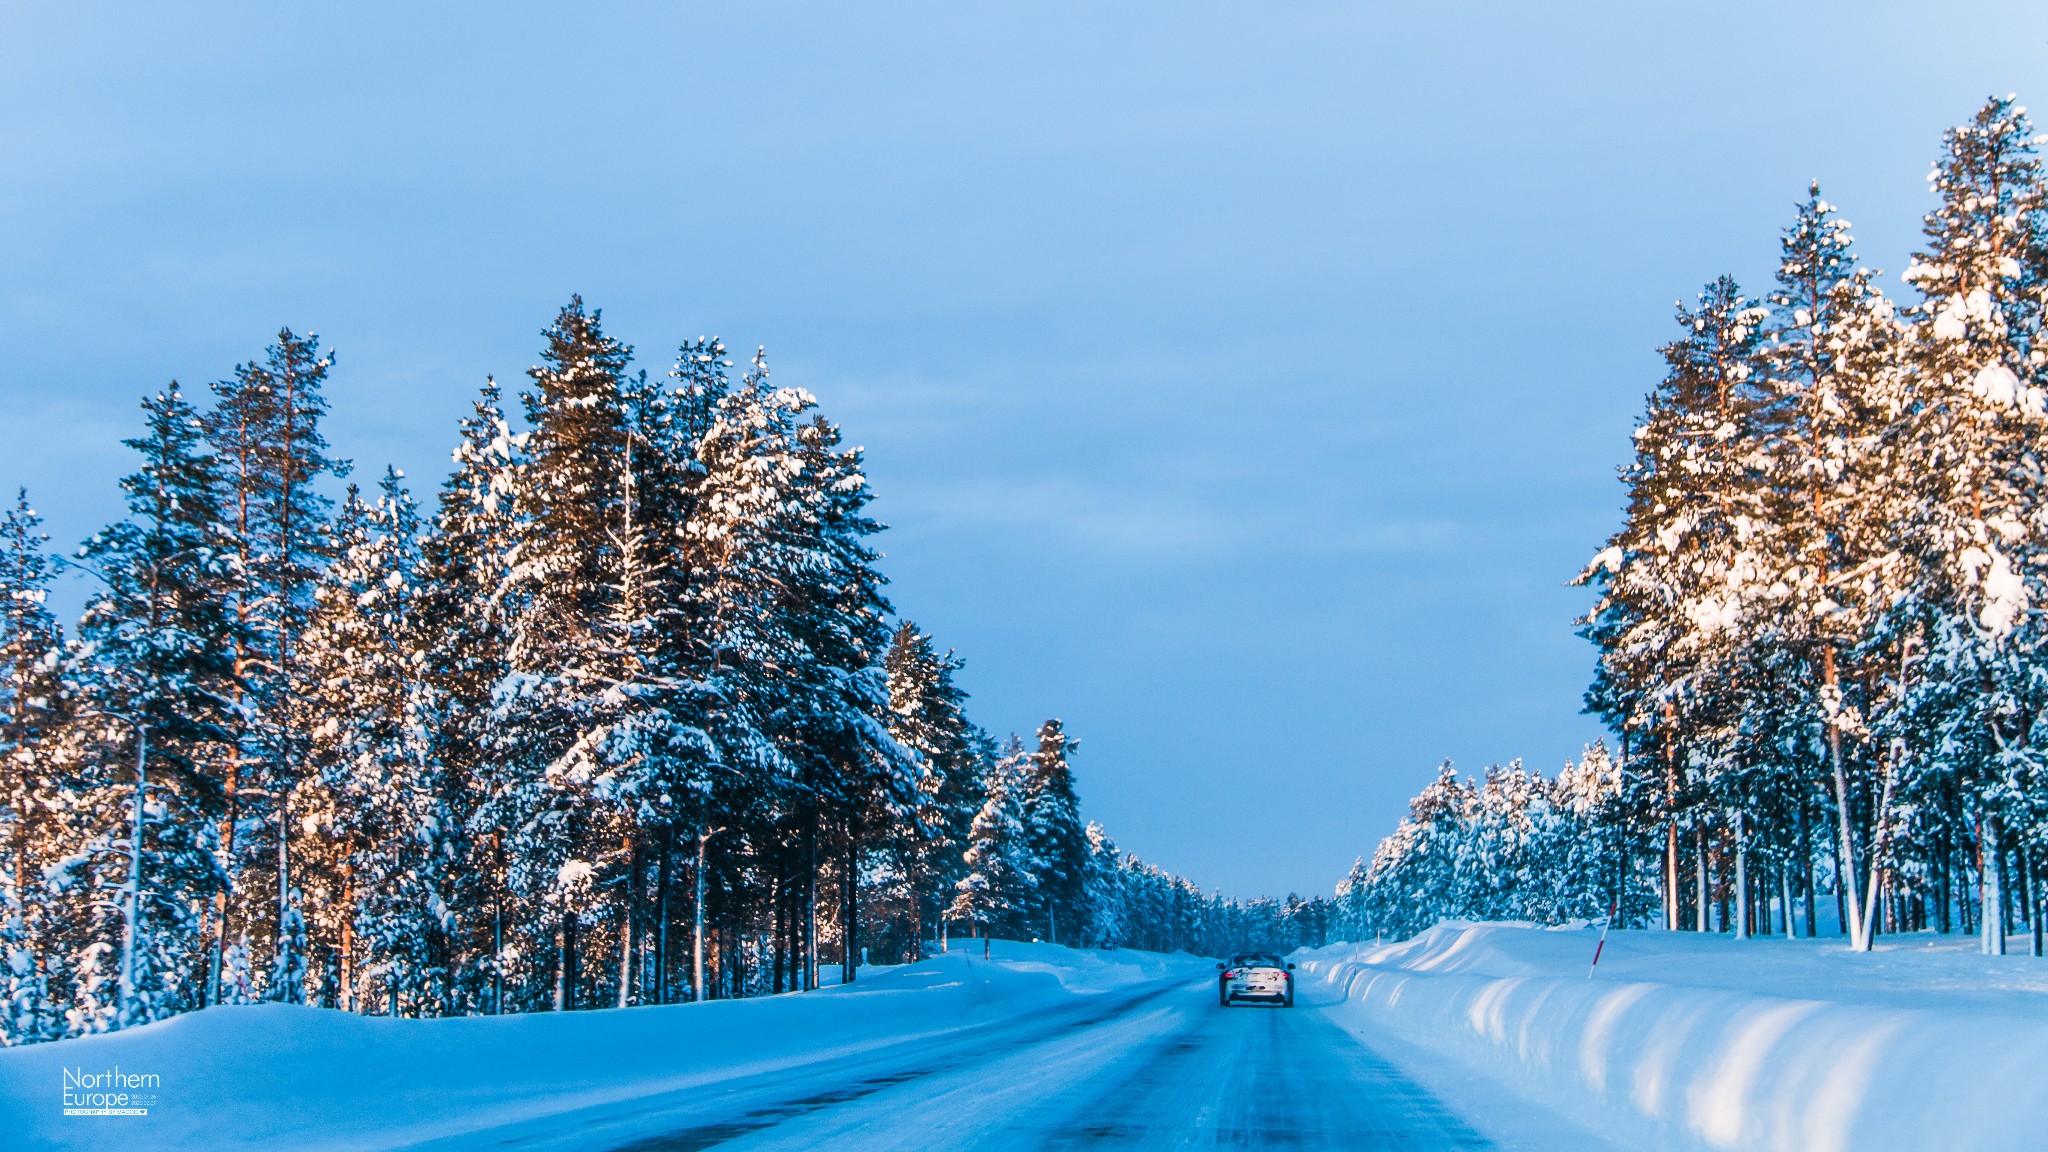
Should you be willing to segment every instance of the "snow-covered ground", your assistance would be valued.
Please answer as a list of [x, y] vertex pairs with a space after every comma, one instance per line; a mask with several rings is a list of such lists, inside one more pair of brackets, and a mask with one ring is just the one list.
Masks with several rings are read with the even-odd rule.
[[1296, 955], [1302, 992], [1368, 1041], [1389, 1033], [1437, 1060], [1485, 1076], [1628, 1149], [1763, 1149], [1775, 1152], [2038, 1149], [2048, 1140], [2048, 959], [1980, 956], [1975, 939], [1922, 935], [1881, 938], [1876, 954], [1854, 955], [1836, 938], [1813, 941], [1640, 931], [1611, 933], [1596, 974], [1587, 974], [1598, 932], [1452, 922], [1396, 945], [1337, 945]]
[[[38, 1149], [298, 1148], [361, 1149], [393, 1147], [896, 1045], [1057, 1010], [1121, 988], [1207, 973], [1210, 962], [1134, 951], [1097, 952], [997, 941], [989, 963], [977, 942], [916, 966], [866, 968], [857, 983], [798, 995], [623, 1010], [430, 1020], [393, 1019], [274, 1005], [217, 1008], [114, 1034], [0, 1051], [0, 1144], [10, 1152]], [[93, 1076], [117, 1069], [121, 1075], [158, 1078], [137, 1090], [157, 1097], [145, 1116], [64, 1116], [65, 1071]]]

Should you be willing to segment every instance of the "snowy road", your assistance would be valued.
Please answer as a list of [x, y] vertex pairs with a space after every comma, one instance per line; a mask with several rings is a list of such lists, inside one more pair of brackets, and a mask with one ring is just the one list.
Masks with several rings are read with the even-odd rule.
[[652, 1096], [417, 1146], [425, 1152], [684, 1152], [712, 1148], [737, 1152], [776, 1149], [1123, 1149], [1199, 1147], [1322, 1149], [1479, 1149], [1488, 1145], [1432, 1098], [1313, 1009], [1217, 1008], [1210, 981], [1147, 986], [1088, 998], [1091, 1002], [1038, 1017], [719, 1084]]

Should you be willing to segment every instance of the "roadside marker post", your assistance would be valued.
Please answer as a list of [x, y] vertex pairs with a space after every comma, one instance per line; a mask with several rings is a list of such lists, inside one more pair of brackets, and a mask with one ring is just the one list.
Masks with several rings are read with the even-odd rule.
[[1618, 897], [1610, 905], [1610, 909], [1603, 922], [1599, 939], [1588, 972], [1588, 980], [1592, 978], [1597, 967], [1612, 920], [1618, 911]]

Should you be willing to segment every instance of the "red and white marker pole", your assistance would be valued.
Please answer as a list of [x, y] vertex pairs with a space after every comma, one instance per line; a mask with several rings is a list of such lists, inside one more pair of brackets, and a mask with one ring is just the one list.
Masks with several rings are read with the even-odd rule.
[[1611, 903], [1609, 912], [1603, 923], [1601, 932], [1592, 961], [1589, 966], [1588, 979], [1591, 979], [1599, 961], [1612, 920], [1618, 911], [1618, 897]]

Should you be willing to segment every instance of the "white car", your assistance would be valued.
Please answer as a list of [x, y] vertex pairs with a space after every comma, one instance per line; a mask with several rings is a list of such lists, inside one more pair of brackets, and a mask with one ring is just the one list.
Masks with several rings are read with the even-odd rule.
[[1241, 953], [1232, 957], [1228, 963], [1219, 963], [1218, 993], [1220, 1006], [1227, 1008], [1238, 1002], [1263, 1002], [1291, 1008], [1294, 1002], [1293, 977], [1290, 973], [1294, 966], [1269, 953]]

